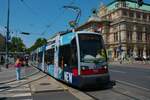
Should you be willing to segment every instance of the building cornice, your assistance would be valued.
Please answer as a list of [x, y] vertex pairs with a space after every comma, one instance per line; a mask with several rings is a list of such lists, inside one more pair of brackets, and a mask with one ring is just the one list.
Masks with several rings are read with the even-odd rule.
[[[113, 1], [106, 5], [106, 7], [110, 6], [112, 4], [119, 1], [119, 0], [113, 0]], [[136, 0], [124, 0], [124, 1], [128, 1], [133, 3], [137, 3], [137, 1]], [[145, 2], [143, 3], [144, 5], [150, 6], [150, 4], [149, 3], [145, 3]], [[121, 1], [121, 0], [120, 1]]]

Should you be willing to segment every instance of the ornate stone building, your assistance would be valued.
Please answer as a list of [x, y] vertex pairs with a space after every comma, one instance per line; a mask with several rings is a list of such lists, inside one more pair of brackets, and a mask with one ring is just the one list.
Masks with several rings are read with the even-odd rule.
[[[150, 4], [148, 4], [144, 3], [141, 7], [138, 7], [136, 0], [114, 0], [114, 1], [105, 6], [106, 5], [101, 5], [100, 8], [97, 13], [100, 20], [102, 24], [97, 24], [97, 30], [101, 30], [101, 32], [103, 35], [107, 50], [108, 50], [109, 57], [113, 58], [114, 59], [124, 55], [132, 56], [136, 58], [138, 57], [141, 58], [149, 58], [150, 56]], [[90, 27], [85, 25], [90, 22], [92, 21], [90, 21], [85, 24], [79, 27], [80, 28], [84, 26], [85, 26], [87, 27], [83, 29], [89, 29], [87, 28]], [[104, 24], [107, 22], [112, 22], [109, 24]], [[94, 23], [99, 22], [99, 20], [98, 20]], [[93, 24], [94, 26], [95, 29], [95, 24]], [[118, 52], [121, 51], [123, 52]]]

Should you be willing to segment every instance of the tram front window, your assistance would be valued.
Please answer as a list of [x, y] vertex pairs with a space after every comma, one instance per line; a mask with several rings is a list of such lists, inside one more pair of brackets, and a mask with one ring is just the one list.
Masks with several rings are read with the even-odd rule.
[[96, 34], [79, 34], [79, 38], [80, 52], [80, 58], [81, 62], [86, 63], [94, 63], [96, 64], [102, 62], [106, 62], [107, 58], [106, 53], [104, 46], [104, 44], [101, 36]]

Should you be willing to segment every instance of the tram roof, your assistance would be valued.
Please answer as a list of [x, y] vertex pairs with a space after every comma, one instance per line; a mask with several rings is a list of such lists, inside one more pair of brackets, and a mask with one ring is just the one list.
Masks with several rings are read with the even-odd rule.
[[[56, 44], [55, 45], [56, 40], [55, 42], [56, 39], [56, 36], [59, 35], [60, 35], [60, 45], [65, 45], [70, 43], [75, 36], [76, 32], [78, 34], [82, 33], [82, 34], [86, 33], [85, 34], [89, 33], [90, 34], [97, 34], [102, 35], [100, 33], [85, 31], [78, 31], [74, 32], [70, 31], [71, 32], [61, 33], [57, 33], [52, 36], [51, 37], [48, 41], [47, 39], [48, 43], [48, 44], [47, 45], [43, 45], [43, 46], [37, 48], [34, 52], [40, 52], [46, 49], [53, 48]], [[52, 43], [49, 44], [50, 41]]]
[[[62, 31], [54, 34], [50, 36], [51, 37], [47, 40], [48, 42], [51, 41], [55, 40], [56, 36], [58, 35], [62, 36], [68, 34], [70, 34], [75, 33], [73, 34], [80, 33], [88, 33], [97, 34], [95, 33], [97, 32], [84, 31], [77, 31], [73, 32], [72, 30], [68, 30], [66, 31]], [[96, 33], [98, 34], [102, 35], [100, 33]]]

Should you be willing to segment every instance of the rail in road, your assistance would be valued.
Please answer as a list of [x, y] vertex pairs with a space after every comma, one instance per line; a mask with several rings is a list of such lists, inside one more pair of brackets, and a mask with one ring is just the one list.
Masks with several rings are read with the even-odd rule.
[[[82, 91], [68, 86], [64, 84], [67, 89], [68, 87], [68, 91], [71, 93], [80, 100], [150, 100], [150, 94], [149, 96], [150, 90], [146, 89], [142, 89], [138, 87], [128, 84], [125, 84], [121, 82], [116, 81], [116, 85], [112, 87], [108, 87], [104, 89], [105, 88], [100, 88], [95, 90], [91, 89], [93, 90]], [[61, 84], [63, 83], [58, 83]]]
[[116, 86], [115, 86], [112, 88], [104, 89], [93, 91], [89, 91], [83, 92], [86, 94], [94, 100], [150, 100], [150, 94], [149, 96], [150, 90], [146, 89], [143, 88], [143, 89], [140, 88], [129, 84], [125, 84], [121, 82], [116, 82]]

